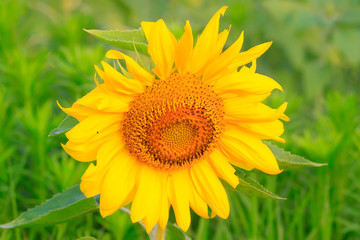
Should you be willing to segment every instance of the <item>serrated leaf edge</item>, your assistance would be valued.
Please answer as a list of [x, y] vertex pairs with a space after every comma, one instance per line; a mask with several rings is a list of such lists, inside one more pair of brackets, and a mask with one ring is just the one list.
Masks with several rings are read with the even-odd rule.
[[[287, 200], [287, 198], [281, 197], [276, 194], [271, 192], [271, 191], [266, 188], [260, 183], [255, 179], [251, 177], [247, 177], [245, 178], [253, 181], [259, 185], [259, 186], [263, 188], [264, 189], [260, 189], [263, 193], [269, 196], [270, 197], [262, 197], [265, 198], [271, 198], [281, 200]], [[256, 188], [248, 182], [244, 180], [245, 183], [253, 188]], [[239, 192], [241, 192], [240, 190]], [[246, 194], [245, 192], [244, 194]], [[236, 189], [235, 190], [236, 192]]]
[[[20, 214], [20, 215], [10, 222], [3, 224], [0, 225], [0, 228], [5, 228], [3, 229], [10, 228], [21, 227], [21, 225], [17, 226], [12, 225], [13, 221], [14, 222], [24, 214], [29, 211], [41, 206], [42, 205], [48, 202], [53, 199], [57, 196], [74, 187], [79, 185], [76, 185], [69, 187], [61, 192], [57, 193], [50, 198], [46, 200], [42, 203], [31, 208]], [[50, 210], [43, 214], [37, 216], [33, 221], [35, 221], [48, 214], [55, 211], [59, 210], [61, 208], [57, 208], [57, 209]], [[85, 198], [84, 198], [73, 203], [74, 204], [79, 201], [87, 199], [84, 195]], [[75, 217], [83, 214], [84, 213], [76, 215], [75, 216]], [[31, 223], [29, 222], [24, 224], [22, 225], [25, 225]]]
[[[225, 188], [226, 188], [233, 191], [245, 194], [249, 196], [252, 196], [262, 198], [272, 199], [283, 200], [287, 200], [287, 198], [281, 197], [267, 189], [255, 179], [251, 177], [247, 176], [246, 172], [245, 172], [237, 167], [233, 167], [236, 169], [236, 175], [239, 179], [240, 182], [241, 180], [244, 184], [245, 183], [252, 188], [262, 192], [263, 193], [268, 196], [255, 196], [240, 190], [238, 190], [236, 189], [240, 186], [239, 185], [235, 188], [231, 187], [227, 182], [223, 181], [222, 181]], [[260, 189], [255, 186], [251, 185], [252, 184], [245, 180], [249, 179], [253, 181], [261, 187], [264, 189]]]
[[[327, 163], [320, 163], [314, 162], [310, 160], [305, 158], [305, 157], [294, 154], [280, 147], [275, 144], [271, 143], [267, 141], [264, 141], [264, 142], [269, 148], [273, 153], [276, 159], [281, 162], [286, 162], [286, 161], [283, 160], [276, 157], [273, 150], [270, 148], [274, 147], [278, 148], [279, 151], [282, 151], [282, 154], [288, 154], [294, 156], [303, 160], [307, 163], [303, 164], [295, 162], [287, 162], [288, 163], [295, 167], [293, 168], [304, 167], [319, 167], [326, 166], [329, 164]], [[286, 171], [285, 169], [284, 171]]]
[[[91, 29], [87, 29], [83, 28], [83, 30], [94, 36], [99, 37], [99, 35], [91, 31], [98, 31], [115, 32], [119, 31], [124, 32], [141, 31], [142, 31], [142, 28], [137, 29], [133, 30], [105, 30]], [[100, 36], [102, 37], [101, 38], [105, 39], [109, 41], [114, 41], [130, 43], [134, 43], [145, 46], [148, 46], [148, 44], [143, 42], [134, 41], [126, 40], [117, 40], [104, 37]]]

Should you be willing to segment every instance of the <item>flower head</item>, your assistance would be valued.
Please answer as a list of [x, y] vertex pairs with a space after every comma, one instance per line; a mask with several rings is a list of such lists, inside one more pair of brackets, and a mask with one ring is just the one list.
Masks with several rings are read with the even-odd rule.
[[[185, 231], [190, 227], [190, 208], [202, 217], [209, 218], [209, 206], [213, 214], [226, 219], [230, 210], [226, 193], [219, 177], [235, 188], [239, 182], [232, 165], [248, 170], [255, 168], [269, 174], [277, 174], [281, 172], [272, 153], [261, 139], [272, 139], [282, 142], [283, 123], [278, 119], [288, 120], [284, 114], [286, 103], [275, 110], [261, 103], [275, 89], [282, 90], [280, 85], [270, 78], [255, 72], [256, 68], [255, 60], [269, 48], [272, 43], [265, 43], [240, 53], [243, 41], [243, 33], [227, 50], [222, 51], [230, 30], [218, 32], [220, 16], [224, 14], [226, 7], [222, 7], [211, 19], [194, 46], [190, 23], [186, 21], [184, 34], [178, 41], [167, 28], [162, 19], [155, 22], [143, 22], [142, 27], [148, 42], [148, 51], [156, 67], [150, 72], [138, 65], [133, 59], [118, 51], [110, 50], [106, 55], [109, 59], [125, 59], [128, 74], [124, 75], [108, 64], [102, 61], [103, 70], [95, 66], [97, 72], [104, 83], [98, 83], [96, 88], [73, 104], [71, 108], [62, 108], [65, 112], [79, 120], [79, 124], [65, 134], [69, 140], [63, 147], [67, 153], [77, 160], [87, 162], [96, 161], [96, 165], [92, 162], [82, 177], [81, 190], [88, 198], [100, 194], [100, 213], [104, 217], [131, 203], [131, 218], [133, 222], [142, 221], [148, 233], [158, 223], [164, 230], [168, 220], [170, 205], [174, 209], [177, 224]], [[250, 68], [243, 65], [253, 62]]]

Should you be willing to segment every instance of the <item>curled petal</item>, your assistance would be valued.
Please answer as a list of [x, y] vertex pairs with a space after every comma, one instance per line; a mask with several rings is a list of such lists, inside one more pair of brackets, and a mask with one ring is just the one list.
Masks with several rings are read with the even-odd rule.
[[150, 85], [152, 83], [154, 79], [154, 75], [153, 75], [144, 69], [145, 68], [140, 67], [138, 63], [128, 56], [118, 51], [114, 50], [110, 50], [106, 53], [106, 57], [112, 59], [124, 59], [126, 62], [127, 71], [129, 72], [131, 76], [140, 81], [144, 84], [146, 85]]

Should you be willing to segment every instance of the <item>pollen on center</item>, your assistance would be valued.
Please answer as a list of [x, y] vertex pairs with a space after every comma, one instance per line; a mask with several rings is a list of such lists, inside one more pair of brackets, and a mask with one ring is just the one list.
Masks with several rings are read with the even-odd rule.
[[223, 104], [221, 98], [208, 85], [204, 84], [200, 78], [190, 74], [181, 75], [174, 73], [165, 80], [155, 80], [154, 84], [146, 89], [145, 92], [136, 97], [130, 104], [130, 108], [126, 115], [122, 125], [123, 132], [126, 148], [137, 160], [145, 162], [153, 166], [170, 169], [172, 168], [185, 166], [209, 153], [214, 147], [223, 129]]

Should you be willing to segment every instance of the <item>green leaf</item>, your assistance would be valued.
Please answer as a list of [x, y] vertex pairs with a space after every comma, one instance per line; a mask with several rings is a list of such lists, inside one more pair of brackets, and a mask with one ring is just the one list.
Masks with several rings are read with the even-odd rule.
[[239, 183], [238, 185], [235, 189], [229, 185], [229, 184], [224, 181], [223, 182], [224, 186], [229, 189], [235, 191], [243, 193], [252, 196], [263, 198], [269, 198], [281, 200], [285, 200], [287, 198], [283, 198], [271, 192], [259, 183], [254, 179], [250, 177], [247, 177], [245, 172], [244, 171], [237, 168], [236, 169], [236, 175], [237, 175], [239, 179]]
[[148, 52], [147, 41], [143, 31], [140, 27], [139, 29], [129, 30], [88, 30], [84, 29], [84, 30], [97, 38], [102, 41], [116, 47], [123, 49], [135, 51], [135, 50], [138, 52], [148, 56]]
[[95, 198], [86, 198], [79, 188], [79, 185], [76, 185], [60, 193], [55, 195], [50, 199], [40, 205], [28, 210], [20, 215], [14, 220], [8, 223], [0, 225], [0, 228], [6, 229], [18, 227], [26, 227], [34, 225], [49, 225], [65, 221], [67, 220], [84, 214], [97, 209], [99, 204], [95, 200]]
[[295, 169], [301, 167], [318, 167], [325, 166], [328, 164], [326, 163], [319, 163], [313, 162], [302, 157], [291, 153], [271, 143], [267, 142], [264, 143], [270, 148], [278, 162], [280, 169], [281, 169], [285, 171]]
[[78, 124], [78, 121], [74, 118], [68, 115], [67, 115], [59, 125], [59, 126], [51, 131], [48, 136], [54, 136], [67, 131], [71, 129], [77, 124]]

